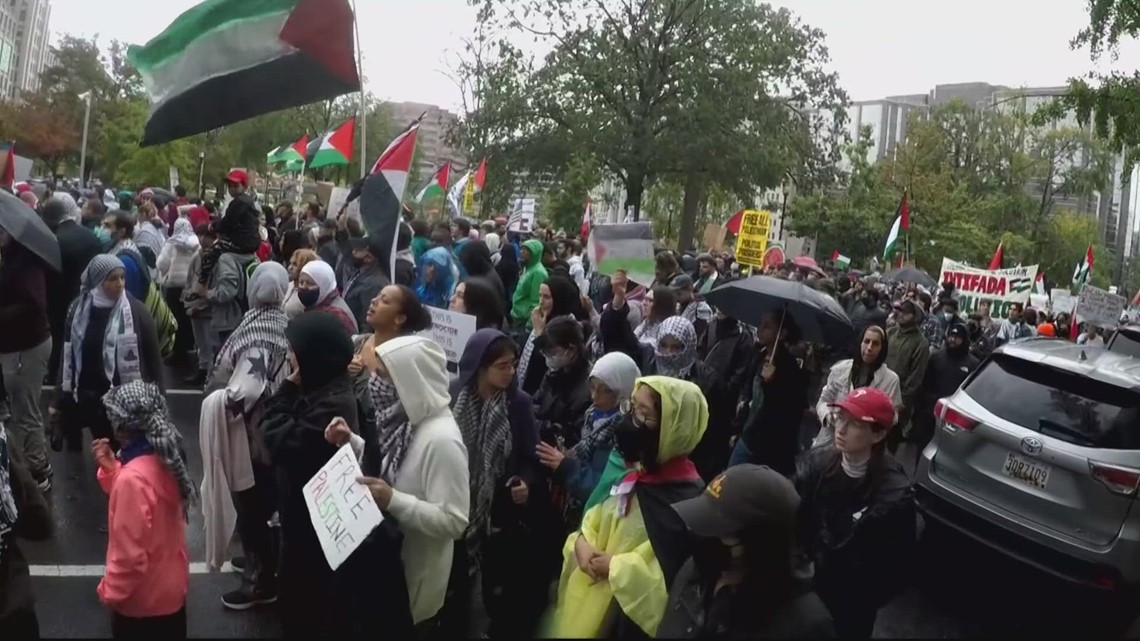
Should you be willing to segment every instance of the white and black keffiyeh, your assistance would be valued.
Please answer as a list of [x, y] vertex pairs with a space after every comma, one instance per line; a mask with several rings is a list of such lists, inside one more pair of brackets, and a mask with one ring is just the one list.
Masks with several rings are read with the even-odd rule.
[[188, 518], [190, 504], [198, 501], [198, 492], [189, 475], [183, 451], [182, 435], [169, 420], [167, 407], [164, 397], [156, 385], [143, 381], [134, 381], [111, 389], [103, 396], [103, 403], [112, 426], [130, 432], [143, 435], [160, 459], [175, 477], [179, 487], [184, 515]]
[[489, 523], [489, 516], [497, 482], [503, 474], [510, 456], [512, 445], [511, 432], [505, 392], [498, 392], [491, 398], [484, 401], [469, 386], [460, 391], [453, 410], [468, 452], [469, 473], [471, 488], [471, 504], [467, 537], [478, 536], [486, 533]]
[[394, 485], [396, 477], [412, 439], [412, 429], [407, 415], [399, 398], [395, 384], [390, 380], [373, 373], [369, 381], [369, 394], [375, 414], [378, 442], [382, 458], [381, 469], [381, 476], [390, 485]]

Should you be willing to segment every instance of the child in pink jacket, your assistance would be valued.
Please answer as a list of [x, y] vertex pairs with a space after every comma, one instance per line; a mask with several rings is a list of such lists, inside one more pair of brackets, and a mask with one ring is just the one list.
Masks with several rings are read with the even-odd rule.
[[157, 386], [143, 381], [136, 381], [108, 390], [103, 402], [121, 448], [116, 459], [106, 438], [93, 441], [92, 450], [98, 466], [98, 480], [110, 497], [108, 519], [108, 546], [105, 575], [98, 587], [99, 599], [111, 610], [113, 638], [185, 639], [187, 634], [185, 604], [189, 580], [189, 565], [185, 540], [185, 528], [189, 505], [196, 500], [196, 490], [188, 475], [180, 434], [168, 419], [166, 403]]

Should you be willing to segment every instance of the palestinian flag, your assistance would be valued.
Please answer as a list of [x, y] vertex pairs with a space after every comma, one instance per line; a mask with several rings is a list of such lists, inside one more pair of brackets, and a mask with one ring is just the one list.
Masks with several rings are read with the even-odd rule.
[[426, 198], [432, 198], [445, 195], [449, 181], [451, 166], [450, 161], [446, 161], [435, 173], [427, 185], [426, 184], [415, 197], [415, 202], [421, 202]]
[[850, 264], [850, 258], [841, 254], [838, 250], [834, 250], [831, 259], [836, 266], [840, 268], [847, 268]]
[[1073, 283], [1078, 289], [1086, 283], [1091, 273], [1094, 263], [1094, 257], [1092, 244], [1090, 243], [1087, 249], [1083, 261], [1077, 265], [1073, 275]]
[[141, 145], [154, 145], [200, 133], [269, 112], [333, 98], [361, 89], [354, 48], [354, 19], [349, 0], [206, 0], [182, 14], [159, 35], [143, 46], [131, 46], [127, 58], [143, 78], [151, 108]]
[[1045, 276], [1045, 272], [1039, 271], [1037, 274], [1035, 281], [1034, 289], [1037, 294], [1048, 296], [1048, 291]]
[[395, 273], [396, 245], [404, 208], [402, 202], [408, 174], [413, 158], [419, 124], [418, 120], [395, 139], [381, 155], [364, 181], [360, 193], [360, 208], [362, 222], [367, 235], [376, 249], [380, 259], [379, 264], [387, 268], [390, 281]]
[[988, 269], [991, 270], [998, 270], [1002, 269], [1004, 255], [1003, 248], [1003, 242], [1000, 242], [989, 264]]
[[592, 219], [592, 207], [590, 198], [587, 195], [580, 233], [581, 238], [585, 239], [589, 237]]
[[288, 165], [293, 165], [297, 161], [305, 162], [305, 156], [309, 141], [307, 133], [290, 145], [281, 146], [267, 154], [267, 164], [273, 164], [284, 163]]
[[472, 178], [475, 192], [480, 192], [484, 189], [487, 165], [487, 161], [485, 157], [481, 161]]
[[353, 144], [355, 128], [355, 116], [347, 120], [334, 130], [327, 133], [322, 137], [308, 164], [309, 168], [315, 169], [321, 167], [333, 165], [349, 165], [353, 154]]
[[902, 232], [910, 231], [908, 195], [905, 191], [898, 208], [898, 213], [890, 231], [883, 252], [883, 257], [888, 259], [892, 256], [896, 254], [899, 249], [899, 238]]

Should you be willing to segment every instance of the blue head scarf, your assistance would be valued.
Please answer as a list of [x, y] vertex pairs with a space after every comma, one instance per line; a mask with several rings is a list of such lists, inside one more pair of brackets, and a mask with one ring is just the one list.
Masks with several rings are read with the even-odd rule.
[[[454, 287], [454, 276], [452, 270], [452, 255], [446, 248], [436, 247], [421, 255], [418, 266], [418, 280], [415, 290], [422, 303], [429, 306], [447, 309]], [[434, 266], [434, 273], [430, 283], [426, 278], [429, 264]]]

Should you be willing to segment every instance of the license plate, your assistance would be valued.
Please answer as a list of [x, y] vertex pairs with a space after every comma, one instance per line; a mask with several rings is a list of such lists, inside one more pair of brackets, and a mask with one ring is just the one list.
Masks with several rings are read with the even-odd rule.
[[1050, 472], [1050, 466], [1025, 459], [1013, 453], [1009, 453], [1002, 468], [1002, 473], [1008, 477], [1022, 482], [1037, 489], [1045, 490]]

